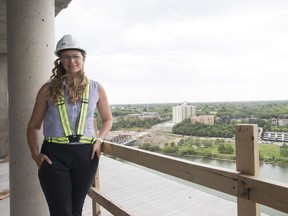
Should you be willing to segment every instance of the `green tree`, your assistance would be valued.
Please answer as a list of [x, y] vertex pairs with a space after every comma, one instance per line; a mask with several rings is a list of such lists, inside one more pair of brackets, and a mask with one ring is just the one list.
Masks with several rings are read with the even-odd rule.
[[287, 144], [283, 144], [280, 148], [280, 155], [283, 157], [288, 157], [288, 145]]
[[177, 145], [174, 144], [176, 143], [167, 143], [164, 145], [163, 152], [166, 153], [177, 153], [179, 148], [179, 146]]
[[232, 154], [234, 153], [234, 149], [232, 145], [228, 144], [220, 143], [222, 144], [219, 144], [218, 148], [218, 152], [222, 154]]
[[160, 147], [158, 145], [149, 143], [144, 143], [140, 145], [139, 148], [141, 149], [155, 152], [160, 151]]

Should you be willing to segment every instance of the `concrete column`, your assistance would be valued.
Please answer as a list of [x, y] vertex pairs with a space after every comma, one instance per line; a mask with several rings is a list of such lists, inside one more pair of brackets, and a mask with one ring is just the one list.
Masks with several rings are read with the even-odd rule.
[[[5, 158], [8, 154], [9, 139], [8, 120], [8, 95], [7, 74], [7, 54], [6, 39], [6, 35], [4, 34], [0, 36], [0, 111], [1, 109], [0, 116], [0, 159], [1, 159]], [[0, 1], [0, 17], [1, 21], [0, 24], [0, 28], [2, 32], [6, 32], [6, 1]]]
[[7, 76], [7, 54], [0, 54], [0, 111], [1, 109], [0, 116], [0, 159], [4, 159], [8, 154], [9, 132], [8, 125], [8, 97]]
[[7, 3], [7, 9], [8, 71], [9, 109], [9, 133], [10, 149], [9, 153], [10, 157], [10, 216], [44, 216], [49, 215], [47, 205], [40, 187], [37, 174], [38, 169], [31, 157], [26, 138], [26, 129], [34, 104], [36, 95], [40, 87], [49, 79], [53, 65], [54, 57], [53, 51], [55, 46], [54, 39], [54, 25], [55, 5], [54, 1], [40, 0], [27, 0], [23, 1], [15, 0], [9, 0]]

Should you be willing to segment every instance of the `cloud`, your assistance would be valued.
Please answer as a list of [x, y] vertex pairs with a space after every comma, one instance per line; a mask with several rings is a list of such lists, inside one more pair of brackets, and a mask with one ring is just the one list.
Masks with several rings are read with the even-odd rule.
[[287, 61], [288, 39], [288, 2], [284, 0], [267, 1], [269, 0], [241, 1], [222, 0], [218, 1], [208, 0], [197, 1], [187, 0], [140, 0], [136, 1], [126, 0], [111, 0], [103, 1], [73, 0], [69, 7], [58, 15], [56, 19], [56, 38], [60, 38], [64, 33], [71, 33], [78, 37], [89, 53], [85, 67], [88, 75], [104, 84], [111, 103], [155, 103], [191, 101], [222, 101], [287, 99], [287, 87], [286, 82], [288, 65]]

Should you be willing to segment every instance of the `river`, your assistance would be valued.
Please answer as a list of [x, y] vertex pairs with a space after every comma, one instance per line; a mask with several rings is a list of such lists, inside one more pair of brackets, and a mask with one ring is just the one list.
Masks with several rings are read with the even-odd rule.
[[[267, 163], [260, 163], [260, 176], [262, 176], [269, 179], [283, 182], [288, 183], [288, 166], [280, 166]], [[206, 164], [213, 166], [216, 166], [231, 169], [236, 170], [236, 162], [233, 161], [217, 160], [210, 159], [198, 157], [180, 157], [183, 159], [189, 160], [195, 162]]]

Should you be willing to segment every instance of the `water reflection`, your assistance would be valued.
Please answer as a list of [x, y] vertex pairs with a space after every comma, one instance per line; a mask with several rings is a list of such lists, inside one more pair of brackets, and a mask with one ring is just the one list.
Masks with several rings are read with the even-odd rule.
[[[286, 183], [288, 183], [288, 176], [287, 178], [288, 170], [288, 166], [281, 166], [270, 164], [265, 163], [261, 163], [260, 166], [260, 176], [271, 179], [272, 180], [280, 181]], [[185, 159], [191, 161], [205, 164], [213, 166], [216, 166], [229, 169], [236, 170], [236, 163], [235, 161], [231, 161], [219, 160], [205, 158], [197, 157], [182, 157], [180, 158]]]
[[287, 179], [288, 170], [288, 166], [279, 166], [270, 164], [266, 164], [264, 163], [260, 165], [260, 175], [267, 178], [274, 180], [281, 181], [287, 183], [288, 183], [288, 177]]

